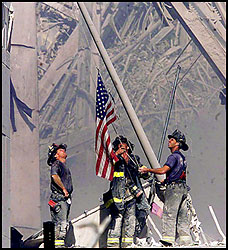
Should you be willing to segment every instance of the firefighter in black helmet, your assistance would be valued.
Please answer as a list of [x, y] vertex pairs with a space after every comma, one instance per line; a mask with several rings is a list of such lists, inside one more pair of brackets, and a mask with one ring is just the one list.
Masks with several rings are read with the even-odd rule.
[[67, 145], [65, 144], [61, 144], [59, 145], [54, 143], [49, 147], [48, 158], [47, 162], [50, 167], [51, 165], [51, 194], [49, 203], [51, 216], [52, 220], [55, 225], [55, 248], [61, 247], [65, 247], [65, 239], [68, 223], [68, 218], [70, 210], [71, 204], [71, 195], [73, 191], [73, 187], [70, 169], [67, 167], [66, 162], [67, 155], [66, 151]]
[[107, 248], [118, 247], [125, 248], [132, 245], [134, 238], [136, 226], [136, 211], [144, 211], [146, 215], [145, 216], [149, 213], [150, 207], [148, 203], [145, 195], [143, 191], [142, 185], [139, 179], [141, 175], [138, 171], [138, 167], [144, 166], [140, 162], [139, 156], [131, 154], [135, 146], [126, 138], [122, 136], [117, 136], [113, 143], [113, 149], [115, 153], [115, 161], [113, 179], [110, 184], [110, 188], [108, 192], [103, 195], [106, 208], [110, 209], [112, 219], [108, 233], [107, 238]]
[[171, 135], [168, 135], [168, 147], [172, 153], [168, 157], [166, 162], [163, 167], [157, 169], [141, 168], [138, 170], [143, 173], [151, 172], [157, 174], [166, 174], [166, 178], [163, 183], [166, 185], [166, 189], [164, 193], [164, 204], [162, 220], [162, 236], [161, 243], [166, 246], [175, 246], [177, 242], [175, 241], [178, 239], [180, 245], [188, 245], [191, 243], [191, 239], [189, 227], [187, 203], [188, 186], [186, 184], [186, 171], [187, 165], [185, 157], [180, 151], [181, 150], [187, 151], [189, 147], [186, 142], [186, 138], [182, 132], [176, 129]]

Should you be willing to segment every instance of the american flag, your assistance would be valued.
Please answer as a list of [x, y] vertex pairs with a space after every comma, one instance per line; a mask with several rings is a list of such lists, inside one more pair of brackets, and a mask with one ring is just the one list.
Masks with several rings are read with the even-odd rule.
[[110, 136], [108, 130], [108, 126], [116, 120], [116, 116], [114, 110], [114, 105], [111, 97], [106, 90], [101, 78], [100, 74], [98, 73], [97, 87], [96, 96], [96, 136], [95, 141], [96, 163], [96, 175], [103, 178], [107, 179], [111, 181], [113, 179], [113, 175], [114, 169], [112, 160], [114, 153], [111, 143]]

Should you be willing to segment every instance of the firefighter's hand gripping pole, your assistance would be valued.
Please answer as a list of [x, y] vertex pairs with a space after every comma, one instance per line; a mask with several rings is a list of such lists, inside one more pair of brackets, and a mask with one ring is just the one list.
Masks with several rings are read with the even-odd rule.
[[[99, 52], [103, 60], [107, 70], [117, 91], [119, 96], [126, 111], [130, 121], [133, 127], [139, 141], [151, 167], [154, 168], [160, 168], [160, 165], [147, 138], [143, 129], [135, 112], [123, 87], [121, 82], [111, 61], [106, 51], [99, 35], [95, 27], [83, 2], [77, 2], [78, 5], [83, 17], [84, 18], [90, 32]], [[161, 181], [164, 179], [164, 175], [157, 175], [158, 180]]]

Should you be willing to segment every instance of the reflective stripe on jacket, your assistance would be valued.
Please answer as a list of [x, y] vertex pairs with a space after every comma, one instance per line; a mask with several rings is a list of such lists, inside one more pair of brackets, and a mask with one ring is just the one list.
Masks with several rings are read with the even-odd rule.
[[[106, 208], [110, 208], [111, 209], [115, 207], [119, 212], [124, 210], [124, 205], [127, 200], [126, 201], [127, 196], [126, 191], [127, 188], [126, 183], [126, 178], [129, 178], [131, 181], [132, 191], [135, 191], [137, 189], [143, 190], [141, 182], [139, 178], [140, 174], [138, 171], [138, 167], [140, 167], [143, 165], [140, 163], [140, 159], [138, 156], [134, 155], [130, 155], [130, 157], [140, 166], [138, 166], [131, 160], [130, 159], [127, 165], [125, 161], [121, 156], [117, 156], [119, 160], [115, 162], [114, 169], [113, 179], [111, 182], [109, 191], [103, 195], [104, 201]], [[149, 205], [145, 195], [143, 192], [143, 197], [139, 201], [135, 203], [139, 210], [140, 208], [149, 212], [150, 209], [150, 205]], [[129, 176], [129, 172], [130, 174], [132, 176]], [[134, 195], [133, 193], [130, 194]], [[127, 170], [128, 167], [128, 172]], [[132, 198], [134, 197], [133, 195]]]

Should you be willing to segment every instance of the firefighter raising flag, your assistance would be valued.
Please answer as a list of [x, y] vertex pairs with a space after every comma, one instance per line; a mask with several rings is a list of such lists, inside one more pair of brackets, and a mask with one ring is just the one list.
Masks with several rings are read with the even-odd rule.
[[105, 179], [112, 180], [113, 176], [114, 168], [111, 159], [114, 154], [108, 130], [108, 126], [116, 120], [116, 116], [114, 110], [114, 105], [110, 96], [105, 88], [100, 75], [98, 72], [97, 88], [96, 95], [96, 136], [95, 141], [96, 163], [96, 175]]

